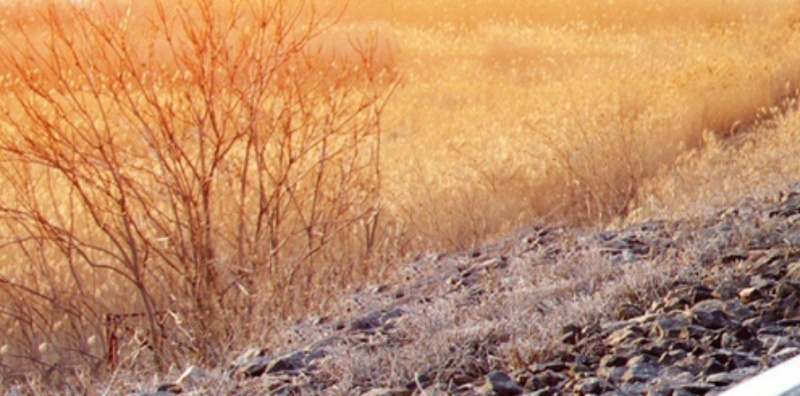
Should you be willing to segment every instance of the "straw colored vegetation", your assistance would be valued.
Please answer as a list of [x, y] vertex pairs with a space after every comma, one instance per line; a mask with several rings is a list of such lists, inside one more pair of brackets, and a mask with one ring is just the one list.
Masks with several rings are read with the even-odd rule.
[[[593, 226], [654, 216], [681, 216], [703, 209], [696, 203], [722, 204], [785, 179], [797, 178], [797, 118], [791, 98], [800, 79], [800, 8], [795, 1], [485, 1], [353, 0], [343, 10], [340, 2], [186, 0], [121, 2], [0, 2], [0, 311], [3, 370], [21, 366], [50, 376], [75, 363], [106, 374], [110, 355], [122, 368], [167, 368], [188, 360], [224, 364], [228, 352], [262, 340], [286, 318], [327, 308], [338, 291], [380, 277], [404, 258], [424, 251], [466, 248], [533, 222], [557, 222]], [[163, 352], [177, 337], [181, 347]]]
[[[368, 42], [346, 54], [322, 50], [335, 14], [316, 14], [304, 4], [195, 1], [185, 3], [159, 2], [83, 7], [49, 3], [31, 10], [20, 5], [21, 18], [5, 22], [0, 140], [2, 191], [0, 232], [3, 236], [2, 301], [7, 367], [28, 367], [50, 372], [78, 362], [103, 371], [104, 365], [133, 367], [145, 360], [155, 369], [169, 366], [182, 354], [220, 365], [226, 351], [263, 330], [259, 322], [286, 317], [310, 306], [339, 285], [355, 282], [369, 274], [369, 257], [375, 243], [379, 213], [379, 141], [381, 113], [394, 83]], [[139, 350], [154, 350], [147, 359], [137, 359]], [[104, 338], [102, 343], [89, 343], [91, 336]]]
[[793, 93], [800, 71], [797, 53], [792, 49], [798, 39], [795, 2], [643, 2], [633, 1], [599, 2], [477, 2], [376, 2], [364, 1], [351, 4], [353, 24], [382, 19], [399, 43], [398, 69], [402, 70], [403, 85], [387, 113], [384, 163], [394, 165], [385, 175], [386, 197], [412, 236], [445, 247], [466, 247], [484, 238], [542, 218], [577, 223], [607, 223], [632, 210], [642, 182], [674, 162], [685, 150], [701, 147], [706, 130], [722, 137], [742, 130], [765, 113], [761, 109], [782, 103], [782, 98]]

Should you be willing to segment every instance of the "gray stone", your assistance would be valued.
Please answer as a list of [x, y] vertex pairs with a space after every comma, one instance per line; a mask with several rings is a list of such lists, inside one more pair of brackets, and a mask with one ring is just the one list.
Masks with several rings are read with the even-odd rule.
[[305, 354], [301, 352], [293, 352], [277, 359], [270, 363], [266, 371], [267, 373], [272, 374], [295, 372], [306, 366], [305, 358]]
[[796, 348], [800, 347], [799, 343], [788, 337], [782, 336], [768, 336], [770, 337], [763, 337], [771, 339], [767, 353], [769, 355], [775, 355], [780, 351], [787, 348]]
[[756, 312], [751, 308], [745, 305], [739, 300], [731, 300], [724, 303], [723, 309], [725, 313], [729, 315], [730, 319], [736, 323], [737, 325], [754, 316]]
[[615, 331], [609, 335], [606, 341], [609, 345], [616, 346], [630, 343], [637, 339], [641, 339], [644, 335], [644, 331], [640, 327], [636, 326], [632, 326]]
[[737, 351], [721, 349], [717, 349], [707, 355], [707, 357], [722, 365], [722, 370], [713, 372], [707, 369], [706, 372], [710, 374], [723, 371], [731, 371], [738, 368], [754, 366], [760, 363], [759, 359], [747, 353]]
[[268, 357], [259, 357], [249, 362], [241, 365], [238, 370], [236, 370], [235, 374], [242, 376], [246, 378], [254, 378], [262, 376], [266, 372], [267, 368], [273, 360]]
[[782, 349], [773, 355], [769, 355], [770, 362], [774, 365], [779, 364], [796, 356], [800, 355], [800, 348], [792, 347], [788, 347], [783, 349]]
[[310, 364], [315, 361], [323, 359], [329, 356], [330, 354], [327, 349], [323, 348], [315, 349], [309, 350], [305, 356], [305, 360], [306, 364]]
[[778, 298], [785, 298], [797, 294], [800, 287], [797, 280], [782, 280], [777, 283], [775, 290], [775, 296]]
[[724, 312], [725, 305], [719, 300], [706, 300], [694, 305], [689, 312], [693, 324], [695, 324], [707, 329], [715, 330], [725, 328], [731, 326], [731, 320], [728, 314]]
[[646, 382], [658, 376], [660, 368], [658, 365], [649, 363], [642, 362], [640, 363], [629, 364], [627, 370], [621, 379], [626, 382]]
[[167, 384], [162, 384], [158, 386], [156, 390], [156, 394], [160, 393], [175, 394], [179, 394], [183, 392], [183, 390], [180, 384], [174, 383], [165, 383]]
[[547, 371], [540, 372], [533, 375], [529, 378], [526, 384], [527, 388], [536, 390], [554, 388], [561, 386], [568, 378], [567, 375], [559, 372]]
[[608, 381], [598, 378], [593, 377], [582, 380], [575, 389], [575, 390], [584, 394], [598, 394], [613, 389], [613, 387]]
[[714, 289], [713, 296], [716, 298], [724, 300], [728, 300], [737, 297], [739, 294], [739, 290], [735, 283], [729, 280], [724, 280]]
[[532, 392], [525, 393], [525, 396], [550, 396], [554, 395], [558, 393], [552, 389], [548, 388], [544, 389], [538, 389]]
[[499, 396], [511, 396], [520, 395], [526, 391], [515, 381], [511, 377], [504, 373], [499, 371], [492, 371], [487, 375], [487, 379], [494, 393]]
[[696, 376], [691, 373], [684, 368], [676, 367], [668, 367], [660, 373], [660, 377], [658, 382], [662, 384], [669, 385], [672, 387], [693, 383], [696, 381]]
[[413, 393], [413, 391], [407, 389], [399, 388], [376, 388], [362, 394], [362, 396], [411, 396]]
[[683, 334], [690, 323], [689, 319], [681, 312], [677, 311], [673, 311], [656, 320], [654, 327], [659, 338], [679, 338]]
[[706, 382], [714, 384], [718, 386], [724, 386], [739, 383], [757, 374], [761, 370], [757, 367], [746, 367], [727, 372], [713, 374], [706, 377]]
[[550, 372], [560, 372], [569, 370], [569, 364], [562, 361], [552, 361], [550, 362], [533, 364], [529, 366], [529, 370], [533, 373]]
[[403, 317], [405, 315], [405, 311], [399, 308], [398, 308], [391, 310], [381, 316], [381, 323], [385, 325], [390, 321]]
[[628, 366], [624, 366], [616, 367], [609, 366], [607, 367], [602, 367], [598, 368], [597, 373], [598, 376], [607, 380], [613, 383], [620, 382], [628, 370]]
[[[697, 396], [698, 394], [692, 391], [686, 389], [678, 388], [673, 388], [670, 394], [670, 396]], [[703, 395], [703, 392], [699, 393]]]
[[753, 366], [751, 367], [746, 367], [737, 369], [732, 371], [730, 375], [734, 377], [734, 383], [738, 383], [745, 380], [758, 374], [762, 371], [766, 369], [765, 367]]
[[630, 356], [619, 354], [613, 353], [602, 357], [600, 360], [600, 366], [605, 367], [616, 367], [625, 366], [630, 358]]
[[354, 332], [369, 333], [374, 332], [374, 330], [381, 326], [382, 322], [382, 313], [378, 311], [374, 311], [362, 317], [352, 320], [347, 327], [349, 332]]
[[682, 360], [686, 358], [688, 355], [686, 351], [678, 349], [670, 350], [661, 355], [658, 362], [662, 364], [669, 365], [673, 364]]
[[700, 395], [705, 394], [710, 391], [715, 389], [717, 387], [715, 385], [706, 383], [693, 383], [691, 384], [687, 384], [676, 386], [673, 390], [673, 395], [680, 394], [688, 394], [686, 393], [677, 393], [680, 392], [687, 392], [691, 395]]
[[644, 395], [649, 390], [650, 386], [648, 383], [642, 382], [629, 382], [621, 384], [618, 389], [624, 393], [621, 394], [630, 395]]

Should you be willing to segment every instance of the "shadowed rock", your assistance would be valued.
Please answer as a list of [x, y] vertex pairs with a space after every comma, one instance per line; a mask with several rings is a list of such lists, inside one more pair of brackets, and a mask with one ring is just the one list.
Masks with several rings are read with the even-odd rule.
[[513, 396], [520, 395], [526, 391], [515, 381], [511, 377], [504, 373], [499, 371], [493, 371], [487, 375], [487, 379], [491, 387], [491, 389], [497, 396]]

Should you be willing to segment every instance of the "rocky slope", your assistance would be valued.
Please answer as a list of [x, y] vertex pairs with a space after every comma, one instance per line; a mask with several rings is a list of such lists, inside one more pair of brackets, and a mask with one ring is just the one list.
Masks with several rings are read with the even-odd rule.
[[692, 395], [713, 394], [800, 353], [800, 184], [770, 197], [753, 198], [706, 217], [675, 222], [651, 221], [615, 231], [587, 232], [561, 227], [535, 227], [474, 252], [427, 256], [407, 265], [394, 282], [373, 286], [342, 301], [340, 311], [328, 317], [309, 318], [275, 337], [274, 344], [247, 351], [226, 369], [206, 370], [192, 366], [175, 382], [151, 385], [163, 394], [351, 394], [360, 395], [515, 394]]

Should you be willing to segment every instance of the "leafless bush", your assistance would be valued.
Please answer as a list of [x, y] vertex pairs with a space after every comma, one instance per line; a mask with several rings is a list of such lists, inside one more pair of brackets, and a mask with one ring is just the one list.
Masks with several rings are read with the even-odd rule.
[[317, 297], [350, 281], [369, 256], [378, 240], [380, 118], [393, 84], [385, 63], [373, 62], [377, 38], [353, 43], [358, 59], [322, 58], [319, 46], [308, 46], [336, 24], [335, 13], [320, 13], [306, 2], [189, 0], [176, 3], [155, 0], [136, 8], [53, 6], [37, 16], [43, 30], [27, 30], [21, 21], [15, 34], [4, 33], [2, 62], [11, 67], [0, 106], [0, 231], [3, 265], [0, 275], [0, 314], [7, 330], [0, 338], [6, 346], [6, 360], [23, 359], [46, 370], [68, 363], [101, 361], [109, 352], [89, 339], [104, 335], [108, 313], [143, 312], [143, 325], [134, 329], [152, 353], [154, 366], [174, 363], [159, 353], [176, 325], [162, 319], [167, 311], [197, 323], [193, 336], [198, 359], [214, 359], [237, 338], [262, 331], [258, 318], [279, 318], [318, 302], [308, 300], [310, 288]]

